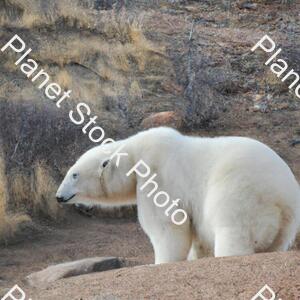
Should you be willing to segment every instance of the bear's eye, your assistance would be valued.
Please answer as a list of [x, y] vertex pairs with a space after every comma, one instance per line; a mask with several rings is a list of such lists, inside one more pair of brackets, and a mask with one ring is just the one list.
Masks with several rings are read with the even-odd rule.
[[78, 173], [73, 173], [72, 175], [73, 179], [77, 179], [79, 175]]
[[109, 161], [110, 160], [107, 160], [102, 163], [102, 167], [104, 168], [108, 165]]

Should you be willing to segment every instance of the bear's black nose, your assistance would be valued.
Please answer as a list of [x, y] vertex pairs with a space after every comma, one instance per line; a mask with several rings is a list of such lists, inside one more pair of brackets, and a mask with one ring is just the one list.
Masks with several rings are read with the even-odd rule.
[[58, 203], [60, 203], [64, 202], [64, 198], [62, 197], [56, 197]]

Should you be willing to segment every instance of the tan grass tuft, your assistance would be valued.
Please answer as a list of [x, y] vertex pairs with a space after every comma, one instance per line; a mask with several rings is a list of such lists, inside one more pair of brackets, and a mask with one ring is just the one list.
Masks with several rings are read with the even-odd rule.
[[44, 19], [41, 15], [37, 14], [34, 14], [26, 11], [23, 15], [21, 20], [20, 21], [20, 22], [24, 28], [28, 28], [29, 29], [35, 27], [40, 26], [44, 23]]
[[27, 221], [30, 221], [30, 219], [27, 215], [21, 214], [11, 214], [7, 212], [8, 191], [7, 190], [7, 179], [5, 173], [5, 165], [3, 160], [1, 156], [0, 161], [0, 240], [3, 241], [7, 242], [7, 240], [13, 236], [17, 230], [20, 224]]
[[63, 69], [56, 75], [55, 82], [56, 82], [60, 85], [62, 89], [66, 90], [71, 89], [72, 83], [72, 78], [68, 71], [64, 69]]
[[53, 218], [57, 217], [60, 211], [57, 203], [55, 198], [55, 194], [57, 186], [53, 178], [50, 174], [46, 166], [43, 162], [38, 162], [35, 167], [35, 188], [33, 194], [34, 207], [42, 209], [46, 214]]
[[129, 93], [131, 94], [129, 95], [133, 95], [131, 96], [142, 98], [143, 94], [142, 96], [142, 92], [138, 82], [135, 79], [131, 84]]
[[55, 219], [61, 216], [62, 211], [60, 210], [58, 205], [55, 199], [55, 194], [57, 187], [56, 183], [45, 164], [46, 163], [41, 162], [37, 162], [31, 175], [27, 175], [19, 173], [13, 174], [11, 183], [12, 197], [17, 210], [30, 210], [33, 214], [38, 216], [41, 215]]

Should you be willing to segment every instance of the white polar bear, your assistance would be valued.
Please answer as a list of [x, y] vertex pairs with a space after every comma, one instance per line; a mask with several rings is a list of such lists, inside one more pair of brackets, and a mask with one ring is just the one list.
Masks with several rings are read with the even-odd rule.
[[[109, 205], [116, 206], [136, 203], [138, 208], [138, 217], [142, 227], [151, 240], [155, 254], [155, 264], [182, 260], [199, 257], [204, 254], [211, 253], [217, 257], [222, 256], [245, 255], [265, 251], [285, 251], [293, 242], [300, 225], [300, 188], [293, 174], [287, 165], [275, 152], [265, 145], [253, 139], [241, 137], [229, 137], [207, 138], [185, 136], [173, 129], [161, 127], [144, 131], [126, 139], [109, 144], [98, 146], [84, 153], [68, 172], [57, 192], [57, 200], [60, 202]], [[152, 199], [146, 195], [155, 188], [165, 191], [174, 199], [180, 198], [179, 207], [187, 212], [188, 220], [180, 226], [176, 225], [165, 214], [163, 209], [155, 205]], [[141, 159], [158, 175], [155, 179], [157, 186], [149, 181], [145, 189], [141, 190], [151, 175], [144, 178], [134, 172], [129, 176], [125, 175]], [[128, 155], [115, 156], [111, 154], [121, 147]], [[118, 158], [119, 166], [115, 165]]]

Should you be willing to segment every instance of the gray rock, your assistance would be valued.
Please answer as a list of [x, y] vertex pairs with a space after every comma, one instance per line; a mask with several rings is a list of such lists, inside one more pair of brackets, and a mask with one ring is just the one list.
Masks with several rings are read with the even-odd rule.
[[27, 276], [26, 279], [29, 285], [36, 287], [50, 283], [56, 281], [60, 279], [65, 278], [86, 274], [94, 272], [99, 272], [114, 269], [120, 268], [122, 264], [119, 258], [113, 257], [95, 257], [69, 262], [63, 263], [56, 265], [49, 266], [45, 269], [41, 271], [33, 273]]

